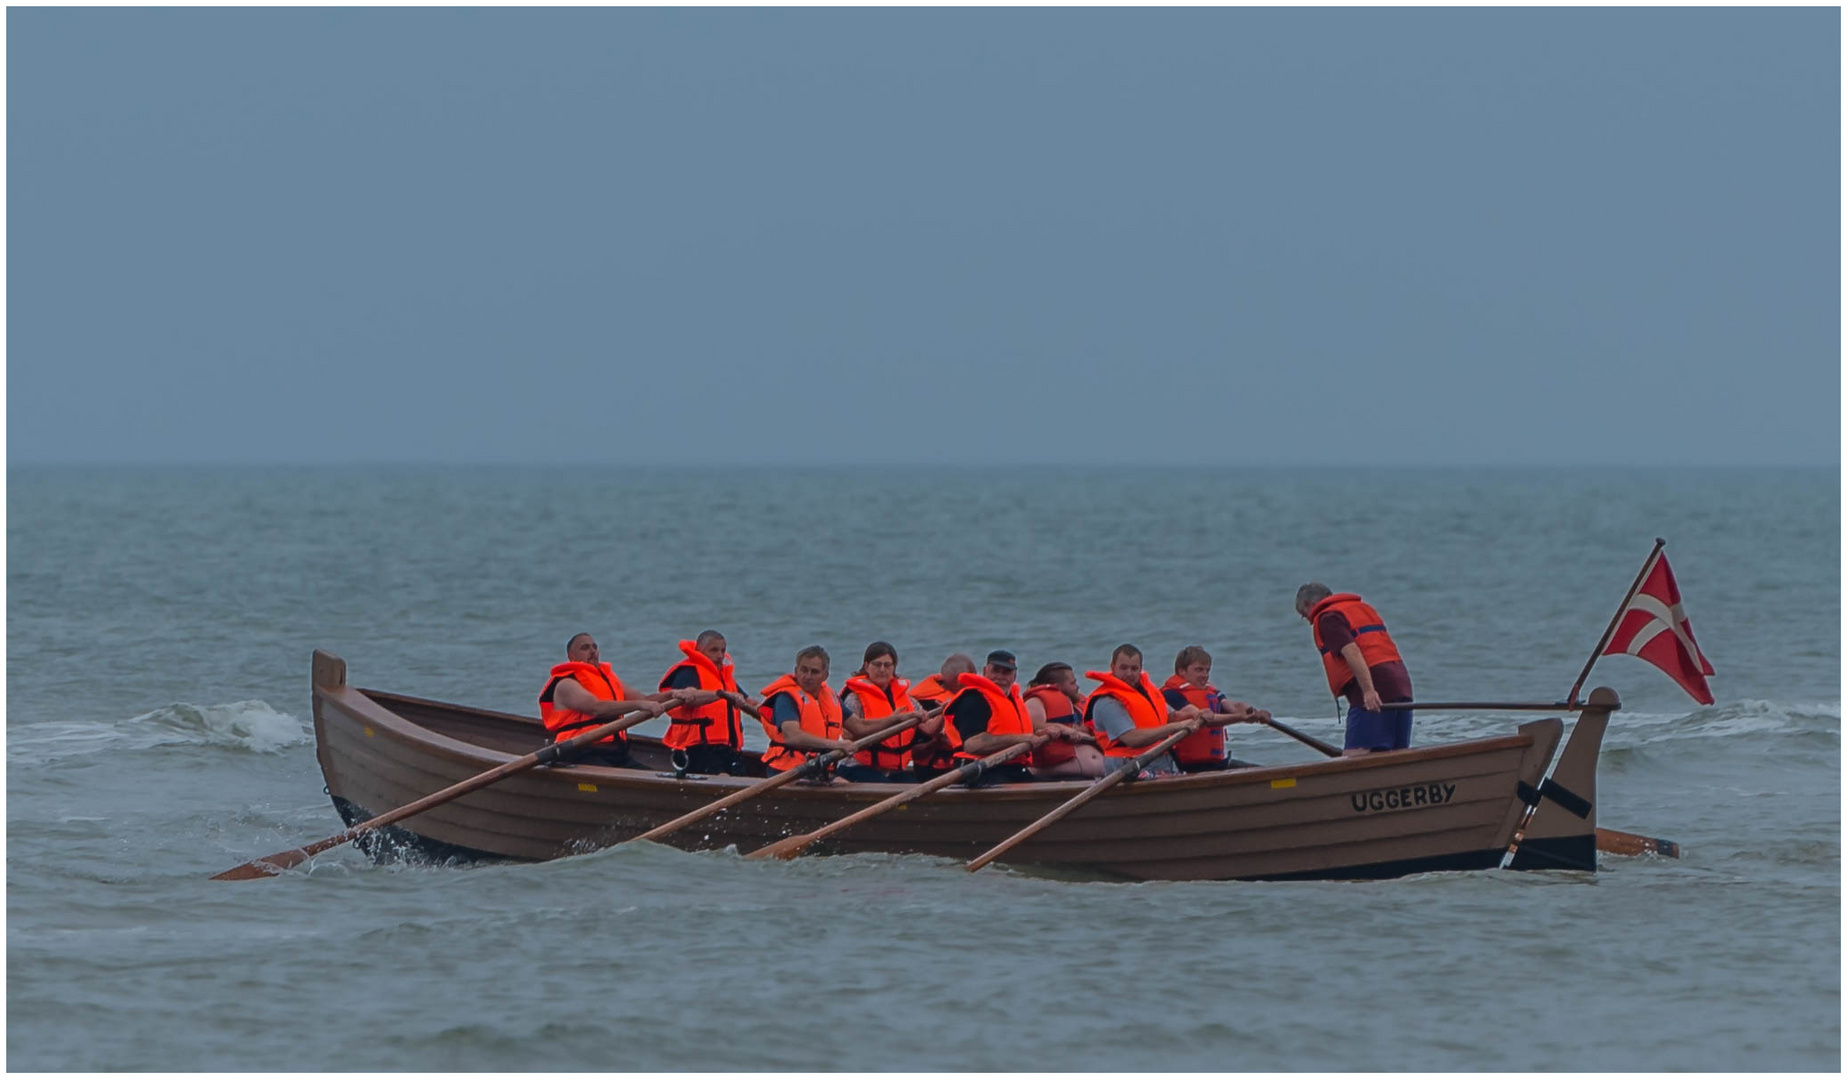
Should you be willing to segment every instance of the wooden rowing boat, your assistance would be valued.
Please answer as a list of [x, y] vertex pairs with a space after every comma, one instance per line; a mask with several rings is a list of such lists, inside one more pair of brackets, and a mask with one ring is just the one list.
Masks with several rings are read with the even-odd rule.
[[[1598, 747], [1617, 696], [1601, 688], [1583, 708], [1557, 768], [1546, 775], [1564, 728], [1557, 716], [1525, 722], [1507, 735], [1363, 756], [1150, 780], [1120, 785], [1012, 850], [1006, 861], [1136, 880], [1378, 878], [1428, 871], [1499, 867], [1520, 828], [1524, 837], [1512, 867], [1595, 870], [1595, 772]], [[747, 778], [676, 776], [660, 741], [636, 736], [630, 750], [645, 769], [557, 766], [526, 771], [362, 839], [373, 858], [544, 860], [594, 850], [630, 838], [756, 781]], [[348, 686], [343, 660], [317, 651], [313, 663], [313, 713], [318, 759], [336, 808], [349, 826], [538, 749], [547, 739], [538, 719]], [[829, 838], [811, 854], [885, 851], [971, 859], [1086, 788], [1087, 780], [950, 788]], [[744, 853], [828, 823], [903, 790], [896, 785], [795, 783], [751, 800], [672, 836], [668, 842], [687, 849], [736, 848]]]

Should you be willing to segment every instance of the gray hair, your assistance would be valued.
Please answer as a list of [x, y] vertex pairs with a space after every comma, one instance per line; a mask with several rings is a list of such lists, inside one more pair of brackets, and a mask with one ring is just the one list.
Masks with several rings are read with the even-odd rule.
[[968, 654], [958, 653], [953, 653], [945, 659], [939, 670], [940, 677], [948, 679], [963, 673], [974, 673], [976, 669], [975, 661]]
[[1313, 581], [1300, 586], [1295, 595], [1295, 609], [1299, 614], [1304, 615], [1319, 602], [1333, 593], [1325, 584]]
[[716, 641], [723, 641], [724, 637], [721, 632], [711, 629], [700, 631], [695, 641], [696, 649], [702, 649]]

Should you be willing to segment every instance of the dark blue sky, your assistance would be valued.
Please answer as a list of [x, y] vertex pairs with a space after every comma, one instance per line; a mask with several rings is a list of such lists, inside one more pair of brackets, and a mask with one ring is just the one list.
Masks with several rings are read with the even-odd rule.
[[8, 11], [8, 451], [12, 461], [1076, 462], [1260, 464], [1831, 463], [1839, 461], [1839, 12], [1833, 9], [1183, 9], [1177, 10], [23, 9]]

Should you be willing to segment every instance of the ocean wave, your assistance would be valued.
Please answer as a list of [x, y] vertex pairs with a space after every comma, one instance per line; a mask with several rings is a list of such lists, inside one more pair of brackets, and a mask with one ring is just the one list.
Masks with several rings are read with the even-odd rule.
[[1800, 703], [1745, 699], [1699, 708], [1683, 714], [1617, 714], [1613, 717], [1610, 740], [1619, 745], [1647, 746], [1670, 741], [1764, 736], [1783, 737], [1821, 737], [1839, 745], [1840, 701]]
[[[1680, 713], [1644, 713], [1621, 710], [1613, 714], [1604, 744], [1606, 753], [1686, 740], [1759, 738], [1808, 740], [1827, 746], [1839, 746], [1840, 701], [1786, 702], [1744, 698]], [[1511, 733], [1519, 724], [1542, 714], [1502, 712], [1419, 712], [1416, 717], [1413, 740], [1414, 747]], [[1340, 744], [1345, 726], [1327, 718], [1280, 718], [1284, 723], [1336, 745]], [[1575, 715], [1564, 708], [1556, 714], [1567, 721], [1568, 733]], [[1253, 730], [1230, 727], [1228, 733]], [[1256, 748], [1248, 738], [1242, 745]]]
[[8, 758], [22, 763], [51, 761], [94, 752], [100, 747], [134, 752], [176, 745], [201, 746], [251, 753], [276, 753], [312, 740], [312, 729], [295, 716], [275, 710], [268, 703], [256, 699], [204, 706], [178, 702], [119, 721], [67, 720], [25, 724], [10, 729], [7, 734]]

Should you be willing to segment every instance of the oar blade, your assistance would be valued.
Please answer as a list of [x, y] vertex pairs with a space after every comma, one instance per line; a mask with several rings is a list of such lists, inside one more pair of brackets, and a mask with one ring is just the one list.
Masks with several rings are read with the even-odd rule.
[[229, 881], [248, 880], [279, 875], [285, 871], [307, 861], [312, 856], [301, 849], [293, 849], [254, 860], [212, 876], [210, 880]]
[[1596, 831], [1596, 846], [1599, 851], [1611, 854], [1630, 856], [1652, 854], [1670, 858], [1681, 858], [1679, 845], [1673, 841], [1599, 827]]
[[752, 859], [770, 858], [788, 860], [796, 858], [814, 841], [808, 833], [784, 839], [748, 854], [745, 858]]

